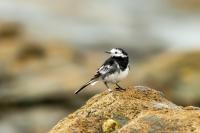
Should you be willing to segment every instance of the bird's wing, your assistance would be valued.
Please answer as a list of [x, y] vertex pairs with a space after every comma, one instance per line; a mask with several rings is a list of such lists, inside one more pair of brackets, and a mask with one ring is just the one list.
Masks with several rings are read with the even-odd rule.
[[94, 76], [85, 84], [79, 89], [74, 93], [77, 94], [86, 87], [91, 84], [97, 81], [100, 77], [104, 78], [108, 75], [116, 72], [119, 72], [120, 68], [119, 70], [119, 66], [118, 64], [114, 59], [110, 58], [109, 59], [105, 61], [103, 65], [99, 68]]
[[101, 73], [99, 74], [104, 77], [105, 75], [114, 73], [115, 72], [119, 70], [119, 66], [116, 61], [111, 58], [107, 59], [109, 60], [105, 60], [107, 61], [98, 69], [97, 73]]
[[97, 69], [96, 74], [89, 80], [92, 81], [90, 80], [95, 80], [102, 76], [107, 75], [105, 74], [112, 73], [115, 69], [116, 71], [117, 66], [116, 62], [110, 57], [111, 58], [107, 59], [99, 69]]

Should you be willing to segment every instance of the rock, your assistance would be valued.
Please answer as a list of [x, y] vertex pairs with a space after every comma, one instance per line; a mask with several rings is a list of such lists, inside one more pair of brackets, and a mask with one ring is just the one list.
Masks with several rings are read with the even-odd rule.
[[161, 110], [151, 110], [145, 111], [140, 114], [133, 120], [116, 132], [122, 133], [139, 132], [139, 133], [146, 132], [152, 133], [159, 132], [199, 132], [200, 130], [200, 109], [199, 111], [195, 110], [190, 111], [186, 110], [178, 110], [165, 109]]
[[[60, 41], [54, 40], [54, 41], [27, 39], [20, 35], [14, 35], [13, 31], [3, 31], [6, 33], [2, 33], [4, 28], [0, 26], [0, 101], [0, 108], [1, 106], [0, 115], [0, 133], [6, 133], [4, 132], [15, 133], [27, 132], [32, 133], [42, 133], [46, 132], [60, 119], [69, 111], [80, 106], [86, 100], [88, 96], [83, 96], [78, 98], [71, 95], [74, 88], [81, 84], [81, 82], [85, 80], [86, 76], [79, 76], [84, 73], [85, 66], [80, 64], [84, 58], [79, 51], [73, 48], [70, 44]], [[48, 106], [48, 109], [41, 109], [35, 113], [35, 109]], [[60, 107], [57, 112], [57, 107]], [[78, 82], [72, 82], [74, 81], [80, 81]]]
[[112, 119], [109, 119], [105, 121], [102, 126], [102, 130], [104, 133], [108, 133], [116, 130], [120, 128], [120, 126], [119, 122], [116, 121]]
[[113, 131], [121, 133], [128, 132], [161, 132], [168, 131], [177, 132], [181, 131], [196, 132], [200, 131], [200, 109], [193, 107], [189, 107], [189, 109], [178, 106], [169, 101], [163, 97], [162, 93], [153, 89], [146, 87], [141, 86], [137, 87], [131, 87], [124, 91], [114, 91], [110, 93], [106, 91], [102, 93], [96, 95], [87, 101], [85, 105], [59, 122], [49, 133], [83, 132], [111, 132]]
[[62, 107], [55, 106], [51, 105], [52, 106], [46, 105], [42, 105], [44, 106], [37, 106], [26, 108], [18, 108], [12, 107], [12, 109], [10, 110], [5, 110], [5, 108], [1, 108], [0, 117], [1, 117], [0, 124], [0, 132], [3, 133], [44, 133], [48, 131], [50, 127], [51, 127], [55, 124], [57, 120], [62, 118], [63, 117], [67, 114], [68, 114], [68, 111]]
[[199, 12], [200, 6], [200, 2], [195, 0], [189, 0], [191, 1], [183, 0], [169, 0], [170, 5], [171, 3], [172, 8], [179, 9], [177, 10], [188, 12], [190, 13], [193, 12], [191, 13], [195, 12]]
[[185, 106], [193, 105], [194, 106], [199, 106], [200, 100], [200, 93], [199, 88], [200, 84], [199, 80], [200, 76], [200, 62], [197, 60], [200, 60], [200, 52], [198, 49], [197, 51], [185, 52], [176, 53], [174, 52], [169, 52], [163, 53], [148, 59], [141, 63], [134, 66], [134, 73], [130, 73], [130, 77], [131, 77], [135, 78], [133, 80], [136, 84], [140, 84], [147, 85], [162, 91], [166, 96], [166, 97], [177, 104]]
[[16, 22], [2, 22], [1, 20], [0, 25], [0, 41], [3, 39], [9, 39], [13, 38], [18, 37], [22, 34], [23, 30], [23, 29], [22, 25]]
[[[82, 58], [78, 60], [77, 57], [80, 52], [64, 42], [58, 41], [53, 41], [49, 42], [47, 41], [25, 40], [12, 40], [9, 45], [5, 42], [0, 45], [0, 105], [11, 104], [17, 104], [26, 102], [34, 102], [45, 101], [50, 99], [53, 101], [63, 100], [66, 101], [70, 96], [73, 88], [77, 87], [77, 82], [70, 82], [73, 80], [83, 81], [85, 77], [81, 76], [77, 77], [76, 75], [80, 74], [83, 70], [83, 66], [79, 66], [77, 64]], [[72, 75], [74, 76], [67, 76]]]

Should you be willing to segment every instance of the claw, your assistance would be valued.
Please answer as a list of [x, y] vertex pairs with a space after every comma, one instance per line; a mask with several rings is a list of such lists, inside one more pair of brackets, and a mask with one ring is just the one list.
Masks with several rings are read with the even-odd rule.
[[126, 91], [124, 90], [127, 90], [123, 88], [116, 83], [116, 85], [119, 87], [115, 89], [120, 90]]
[[125, 91], [127, 89], [119, 88], [114, 88], [118, 91]]

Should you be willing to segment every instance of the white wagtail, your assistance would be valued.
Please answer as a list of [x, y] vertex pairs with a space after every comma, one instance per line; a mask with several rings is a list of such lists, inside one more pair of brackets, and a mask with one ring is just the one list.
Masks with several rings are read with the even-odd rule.
[[122, 90], [126, 90], [124, 89], [118, 85], [119, 80], [120, 81], [128, 75], [129, 69], [129, 59], [128, 55], [123, 49], [119, 48], [114, 48], [109, 51], [105, 52], [111, 55], [111, 57], [106, 60], [103, 65], [99, 68], [94, 76], [85, 84], [79, 89], [74, 93], [77, 94], [83, 89], [89, 85], [93, 85], [98, 81], [103, 81], [106, 86], [108, 89], [108, 91], [112, 91], [113, 90], [109, 88], [108, 83], [116, 84], [119, 87], [116, 89]]

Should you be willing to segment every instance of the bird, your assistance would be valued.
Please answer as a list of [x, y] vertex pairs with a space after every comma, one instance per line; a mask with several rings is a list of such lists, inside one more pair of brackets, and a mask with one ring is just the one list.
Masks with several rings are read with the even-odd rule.
[[99, 81], [103, 81], [103, 82], [107, 88], [109, 92], [112, 92], [112, 90], [109, 86], [108, 84], [114, 84], [119, 88], [115, 88], [117, 89], [121, 91], [121, 90], [125, 90], [125, 89], [121, 87], [118, 83], [123, 79], [127, 77], [128, 74], [130, 69], [129, 66], [129, 57], [126, 51], [121, 48], [113, 48], [109, 51], [107, 51], [105, 52], [111, 56], [104, 62], [102, 66], [97, 69], [96, 73], [92, 78], [76, 91], [75, 90], [75, 94], [77, 94], [82, 90], [89, 85], [93, 85]]

